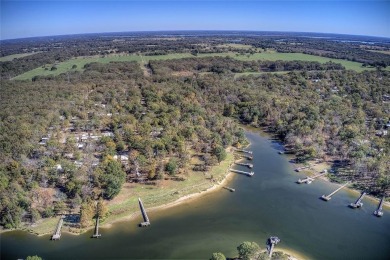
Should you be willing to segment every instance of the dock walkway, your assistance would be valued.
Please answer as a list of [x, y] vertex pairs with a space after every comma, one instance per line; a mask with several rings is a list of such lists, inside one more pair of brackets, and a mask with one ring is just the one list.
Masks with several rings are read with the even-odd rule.
[[235, 153], [235, 155], [236, 155], [249, 160], [253, 160], [253, 156], [252, 155], [248, 155], [240, 153]]
[[275, 245], [280, 242], [280, 239], [277, 237], [270, 237], [267, 242], [267, 247], [270, 259], [272, 256], [273, 250]]
[[316, 176], [307, 177], [304, 179], [298, 179], [297, 183], [300, 184], [304, 183], [308, 184], [312, 183], [315, 179], [324, 175], [328, 173], [325, 170], [325, 172], [315, 175]]
[[237, 152], [248, 153], [249, 154], [253, 154], [253, 152], [248, 150], [240, 149], [236, 149]]
[[296, 172], [300, 172], [302, 170], [310, 168], [312, 165], [307, 165], [309, 166], [304, 166], [296, 168], [295, 170]]
[[226, 186], [224, 187], [223, 188], [232, 192], [235, 192], [235, 190], [236, 189], [232, 188]]
[[91, 237], [96, 238], [98, 238], [102, 235], [100, 234], [99, 233], [99, 215], [96, 219], [95, 228], [94, 235]]
[[253, 168], [253, 164], [249, 163], [242, 163], [236, 162], [235, 164], [248, 167], [248, 168], [252, 169]]
[[353, 208], [353, 209], [362, 207], [363, 205], [362, 200], [363, 198], [366, 194], [367, 193], [363, 192], [356, 201], [355, 203], [352, 203], [348, 206], [352, 208]]
[[232, 169], [229, 170], [236, 173], [238, 173], [243, 174], [249, 176], [253, 176], [254, 174], [253, 170], [252, 172], [248, 172]]
[[378, 206], [377, 210], [374, 211], [374, 215], [378, 217], [382, 217], [383, 215], [383, 205], [385, 197], [383, 196]]
[[325, 201], [329, 201], [331, 199], [331, 195], [332, 196], [340, 190], [349, 184], [351, 182], [349, 182], [345, 183], [345, 184], [341, 186], [333, 192], [330, 194], [326, 196], [327, 195], [322, 195], [321, 199]]
[[141, 228], [142, 227], [149, 226], [150, 224], [150, 223], [149, 219], [145, 210], [142, 202], [140, 198], [137, 200], [139, 200], [139, 204], [141, 211], [144, 221], [145, 222], [140, 223]]
[[61, 237], [61, 229], [63, 224], [63, 220], [64, 218], [65, 217], [61, 216], [59, 221], [56, 227], [55, 233], [52, 235], [51, 240], [59, 240]]

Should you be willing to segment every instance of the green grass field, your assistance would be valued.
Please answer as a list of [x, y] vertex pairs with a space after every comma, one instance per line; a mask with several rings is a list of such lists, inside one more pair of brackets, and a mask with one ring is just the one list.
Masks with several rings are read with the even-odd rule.
[[[139, 62], [142, 64], [146, 63], [150, 60], [155, 60], [178, 59], [182, 58], [195, 57], [188, 53], [178, 53], [176, 54], [150, 56], [128, 55], [119, 54], [102, 57], [97, 56], [93, 57], [81, 57], [75, 58], [56, 64], [57, 70], [51, 71], [50, 68], [55, 64], [48, 64], [45, 66], [37, 68], [17, 76], [12, 79], [19, 80], [31, 80], [34, 76], [41, 75], [45, 76], [50, 75], [57, 75], [71, 71], [73, 65], [77, 65], [76, 71], [82, 71], [85, 64], [93, 62], [108, 63], [113, 61], [122, 62], [134, 61]], [[307, 61], [316, 61], [323, 63], [330, 61], [342, 64], [346, 69], [360, 72], [364, 70], [374, 70], [374, 68], [363, 68], [360, 63], [337, 59], [333, 59], [317, 56], [299, 53], [288, 53], [266, 52], [256, 53], [252, 55], [241, 55], [234, 53], [214, 53], [200, 54], [196, 57], [207, 57], [213, 56], [226, 57], [226, 56], [243, 61], [266, 60], [274, 61], [279, 60], [292, 61], [296, 60]]]
[[2, 62], [7, 61], [13, 61], [11, 60], [16, 59], [28, 56], [35, 54], [39, 53], [38, 52], [34, 52], [32, 53], [27, 53], [15, 54], [2, 57], [0, 57], [0, 61]]
[[254, 46], [242, 44], [229, 43], [227, 44], [221, 44], [216, 47], [224, 47], [228, 48], [229, 47], [239, 49], [249, 49], [253, 47]]

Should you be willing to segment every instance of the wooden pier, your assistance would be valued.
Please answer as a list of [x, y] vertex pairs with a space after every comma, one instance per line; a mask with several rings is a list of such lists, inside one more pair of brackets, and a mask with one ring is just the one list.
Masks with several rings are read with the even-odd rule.
[[304, 183], [308, 184], [312, 183], [315, 179], [322, 176], [326, 174], [327, 173], [325, 170], [325, 172], [315, 175], [316, 176], [307, 177], [304, 179], [298, 179], [297, 183], [300, 184]]
[[235, 189], [233, 188], [227, 187], [223, 187], [223, 188], [232, 192], [235, 192]]
[[253, 156], [244, 154], [240, 154], [236, 153], [234, 154], [236, 155], [249, 160], [253, 160]]
[[237, 152], [248, 153], [249, 154], [253, 154], [253, 152], [248, 150], [240, 149], [236, 149]]
[[249, 176], [253, 176], [254, 174], [253, 170], [252, 172], [248, 172], [232, 169], [229, 170], [236, 173], [238, 173], [243, 174]]
[[301, 184], [305, 183], [308, 184], [312, 183], [314, 180], [315, 179], [311, 177], [307, 177], [304, 179], [298, 179], [296, 183]]
[[304, 166], [296, 168], [295, 170], [296, 172], [300, 172], [302, 170], [307, 169], [311, 167], [311, 165], [307, 165], [309, 166]]
[[140, 223], [141, 228], [142, 227], [149, 226], [150, 224], [150, 223], [149, 219], [145, 210], [142, 202], [140, 198], [137, 200], [139, 200], [139, 204], [141, 211], [144, 221], [145, 222]]
[[353, 209], [362, 207], [363, 205], [362, 200], [363, 198], [366, 194], [364, 191], [356, 201], [355, 203], [352, 203], [348, 206], [352, 208], [353, 208]]
[[95, 227], [94, 236], [93, 234], [92, 238], [98, 238], [102, 235], [100, 234], [99, 233], [99, 215], [96, 219]]
[[383, 205], [385, 197], [383, 196], [378, 206], [377, 210], [374, 211], [374, 215], [378, 217], [382, 217], [383, 215]]
[[248, 167], [248, 168], [252, 169], [253, 168], [253, 164], [249, 163], [242, 163], [236, 162], [235, 164]]
[[56, 227], [55, 233], [52, 235], [51, 240], [59, 240], [61, 237], [61, 229], [63, 224], [63, 220], [64, 218], [65, 217], [61, 216], [59, 221]]
[[270, 259], [272, 256], [273, 250], [275, 245], [280, 242], [280, 239], [277, 237], [270, 237], [267, 242], [267, 247]]
[[329, 201], [331, 199], [331, 195], [332, 196], [340, 190], [349, 184], [349, 182], [345, 183], [345, 184], [341, 186], [333, 192], [330, 194], [326, 196], [327, 195], [322, 195], [321, 199], [325, 201]]

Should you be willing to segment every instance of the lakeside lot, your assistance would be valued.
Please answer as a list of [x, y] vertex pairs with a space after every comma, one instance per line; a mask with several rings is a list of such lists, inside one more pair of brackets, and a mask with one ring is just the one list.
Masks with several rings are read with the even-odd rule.
[[[103, 220], [101, 226], [107, 226], [118, 221], [133, 219], [140, 216], [140, 211], [137, 198], [141, 198], [145, 207], [147, 212], [149, 211], [176, 205], [188, 198], [197, 196], [202, 194], [206, 191], [211, 191], [212, 187], [216, 191], [221, 191], [221, 186], [229, 173], [229, 169], [234, 161], [234, 156], [232, 151], [227, 153], [227, 158], [218, 165], [214, 166], [207, 172], [196, 172], [189, 170], [185, 177], [184, 181], [169, 179], [159, 181], [157, 185], [150, 185], [139, 183], [132, 183], [126, 182], [123, 186], [117, 197], [112, 200], [107, 202], [107, 206], [110, 213], [108, 217]], [[50, 234], [54, 231], [58, 221], [58, 216], [56, 217], [43, 219], [33, 225], [26, 225], [20, 229], [38, 235]], [[81, 234], [94, 227], [92, 226], [83, 229], [73, 228], [65, 225], [62, 230], [64, 232], [70, 232], [74, 234]], [[197, 161], [193, 158], [191, 166]], [[222, 192], [228, 192], [223, 189]]]
[[[203, 57], [210, 57], [214, 56], [225, 57], [227, 56], [242, 61], [265, 60], [274, 61], [278, 60], [291, 61], [297, 60], [302, 61], [316, 61], [321, 63], [325, 63], [331, 61], [335, 63], [339, 63], [348, 70], [353, 70], [359, 72], [366, 70], [373, 70], [376, 68], [363, 68], [361, 63], [338, 59], [334, 59], [300, 53], [288, 53], [266, 52], [250, 54], [240, 54], [232, 52], [227, 52], [223, 53], [211, 53], [199, 54], [195, 56], [189, 53], [181, 53], [162, 55], [149, 56], [128, 54], [116, 54], [105, 56], [88, 56], [73, 58], [69, 60], [55, 64], [50, 64], [31, 70], [13, 78], [15, 80], [30, 80], [35, 76], [40, 76], [57, 75], [71, 71], [83, 71], [85, 64], [93, 62], [105, 63], [114, 62], [122, 62], [135, 61], [145, 65], [150, 60], [160, 60]], [[58, 69], [54, 70], [50, 70], [54, 65]], [[75, 64], [76, 68], [72, 68]]]

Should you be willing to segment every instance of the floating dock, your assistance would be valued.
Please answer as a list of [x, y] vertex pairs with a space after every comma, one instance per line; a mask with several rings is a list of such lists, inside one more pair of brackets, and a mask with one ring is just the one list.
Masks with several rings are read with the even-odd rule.
[[340, 187], [330, 194], [326, 196], [327, 195], [322, 195], [321, 199], [325, 201], [329, 201], [331, 199], [331, 195], [332, 196], [340, 190], [349, 184], [349, 182], [346, 183]]
[[243, 174], [249, 176], [253, 176], [254, 174], [253, 170], [252, 172], [248, 172], [232, 169], [229, 170], [236, 173], [238, 173]]
[[383, 205], [385, 197], [382, 197], [382, 198], [378, 206], [377, 210], [374, 211], [374, 215], [378, 217], [382, 217], [383, 215]]
[[366, 194], [364, 191], [356, 201], [355, 203], [352, 203], [348, 206], [352, 208], [353, 208], [353, 209], [362, 207], [363, 205], [362, 200], [363, 198]]
[[328, 172], [325, 171], [324, 172], [316, 175], [315, 176], [307, 177], [304, 179], [298, 179], [297, 183], [300, 184], [304, 183], [308, 184], [312, 183], [315, 179], [324, 175]]
[[99, 233], [99, 217], [96, 218], [95, 228], [94, 235], [93, 234], [92, 238], [98, 238], [102, 235], [100, 234]]
[[240, 149], [236, 149], [237, 152], [248, 153], [249, 154], [253, 154], [253, 152], [248, 150]]
[[223, 187], [223, 188], [228, 190], [232, 192], [235, 192], [235, 189], [233, 188], [227, 187]]
[[63, 220], [64, 218], [62, 215], [56, 227], [55, 233], [52, 235], [51, 240], [59, 240], [61, 237], [61, 229], [63, 224]]
[[150, 222], [145, 210], [142, 202], [140, 198], [137, 200], [139, 200], [139, 204], [141, 211], [144, 221], [145, 222], [140, 223], [141, 228], [142, 227], [149, 226], [150, 224]]
[[240, 163], [236, 162], [235, 164], [248, 167], [248, 168], [252, 169], [253, 168], [253, 164], [247, 163]]
[[270, 259], [271, 258], [273, 251], [275, 245], [280, 242], [280, 239], [277, 237], [273, 237], [275, 236], [271, 237], [270, 237], [267, 242], [267, 247], [269, 255]]

